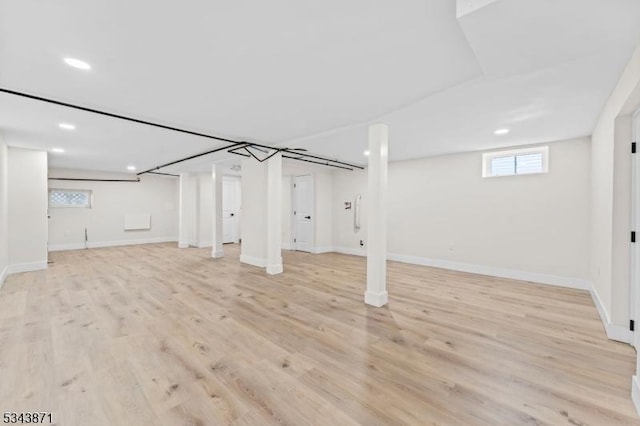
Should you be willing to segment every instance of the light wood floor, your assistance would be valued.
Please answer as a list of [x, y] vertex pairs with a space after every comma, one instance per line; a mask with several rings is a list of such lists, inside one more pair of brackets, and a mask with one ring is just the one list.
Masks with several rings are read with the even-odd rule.
[[268, 277], [262, 270], [238, 263], [238, 247], [225, 246], [227, 257], [217, 260], [208, 259], [209, 249], [178, 249], [170, 244], [52, 253], [49, 270], [10, 276], [0, 292], [0, 411], [52, 411], [58, 425], [270, 425], [391, 425], [395, 424], [492, 425], [546, 424], [599, 425], [640, 424], [630, 400], [630, 382], [635, 366], [633, 348], [607, 340], [588, 292], [578, 291], [395, 263], [389, 263], [389, 306], [380, 309], [363, 305], [365, 260], [361, 258], [335, 254], [315, 255], [285, 252], [285, 274]]

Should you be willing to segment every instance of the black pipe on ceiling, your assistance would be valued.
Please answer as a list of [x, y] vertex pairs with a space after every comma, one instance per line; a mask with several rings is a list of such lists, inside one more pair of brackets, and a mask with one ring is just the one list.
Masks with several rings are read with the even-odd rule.
[[111, 113], [91, 108], [81, 106], [48, 98], [43, 97], [16, 91], [0, 87], [0, 92], [56, 105], [79, 110], [132, 122], [145, 125], [192, 135], [226, 142], [239, 143], [238, 141], [188, 130], [130, 117], [118, 114]]
[[[358, 169], [365, 169], [362, 166], [320, 156], [313, 155], [299, 150], [287, 148], [280, 148], [249, 142], [239, 141], [188, 130], [112, 113], [57, 100], [0, 87], [0, 93], [4, 93], [65, 107], [119, 119], [140, 124], [206, 138], [222, 141], [231, 143], [229, 145], [204, 152], [160, 165], [138, 173], [137, 176], [147, 173], [161, 174], [157, 170], [186, 161], [225, 150], [240, 155], [244, 155], [237, 152], [233, 152], [234, 148], [242, 148], [258, 161], [263, 162], [280, 152], [288, 154], [282, 157], [289, 159], [349, 170]], [[248, 149], [252, 147], [261, 151], [268, 150], [276, 150], [261, 160]], [[59, 180], [80, 180], [91, 181], [92, 179], [55, 178]], [[94, 180], [97, 181], [136, 182], [132, 180]], [[316, 160], [320, 161], [309, 160], [309, 158]]]
[[88, 178], [67, 178], [49, 177], [48, 180], [69, 181], [76, 181], [99, 182], [140, 182], [140, 178], [134, 179], [110, 179]]

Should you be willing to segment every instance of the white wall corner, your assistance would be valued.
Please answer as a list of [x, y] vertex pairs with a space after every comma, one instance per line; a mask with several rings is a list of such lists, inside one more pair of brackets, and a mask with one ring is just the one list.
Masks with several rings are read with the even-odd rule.
[[10, 265], [6, 268], [7, 270], [7, 275], [25, 272], [37, 271], [47, 269], [47, 262], [45, 259], [44, 261], [40, 261], [23, 263]]
[[178, 242], [178, 248], [184, 249], [185, 248], [189, 248], [189, 243], [187, 242]]
[[630, 344], [632, 344], [633, 334], [625, 325], [612, 324], [608, 313], [594, 285], [591, 285], [590, 290], [591, 295], [598, 312], [606, 333], [608, 339]]
[[631, 394], [633, 403], [638, 414], [640, 414], [640, 384], [638, 380], [638, 376], [634, 375], [633, 377], [632, 375], [632, 390]]
[[212, 241], [202, 241], [198, 243], [197, 247], [200, 248], [205, 248], [212, 247], [213, 245]]
[[267, 259], [265, 258], [261, 258], [250, 256], [245, 254], [241, 254], [240, 258], [240, 262], [248, 264], [254, 266], [265, 268], [267, 267]]
[[211, 253], [211, 257], [214, 258], [220, 258], [224, 257], [224, 252], [223, 250], [219, 251], [216, 251], [214, 248]]
[[293, 244], [288, 242], [284, 242], [281, 244], [281, 248], [284, 250], [293, 250]]
[[375, 293], [377, 292], [365, 291], [365, 297], [364, 302], [369, 305], [377, 307], [382, 307], [388, 303], [388, 292], [386, 291]]

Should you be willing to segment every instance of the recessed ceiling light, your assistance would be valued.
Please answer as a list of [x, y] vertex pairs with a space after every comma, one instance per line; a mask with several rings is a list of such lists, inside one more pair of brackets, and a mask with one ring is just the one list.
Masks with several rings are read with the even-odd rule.
[[369, 156], [370, 155], [370, 151], [368, 150], [366, 150], [362, 153], [366, 156]]
[[59, 123], [59, 125], [58, 125], [61, 129], [70, 130], [75, 130], [76, 128], [76, 126], [72, 124], [66, 123]]
[[83, 70], [89, 70], [91, 69], [91, 65], [81, 60], [74, 58], [66, 57], [65, 59], [64, 57], [64, 62], [68, 65], [75, 68]]
[[57, 153], [64, 153], [65, 151], [64, 149], [60, 148], [55, 148], [51, 149], [52, 152]]
[[498, 129], [494, 131], [494, 134], [499, 135], [504, 135], [509, 133], [510, 131], [510, 130], [506, 128], [501, 128], [503, 129]]
[[127, 169], [130, 171], [135, 171], [136, 169], [136, 167], [132, 165], [128, 165], [130, 166], [127, 166]]

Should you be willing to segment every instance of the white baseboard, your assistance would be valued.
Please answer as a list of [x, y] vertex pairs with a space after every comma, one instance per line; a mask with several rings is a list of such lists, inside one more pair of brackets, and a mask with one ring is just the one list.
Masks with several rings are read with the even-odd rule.
[[23, 263], [10, 265], [6, 268], [7, 270], [7, 275], [9, 275], [17, 273], [28, 272], [47, 269], [47, 262], [46, 260], [40, 261]]
[[84, 243], [69, 243], [65, 244], [53, 244], [48, 246], [48, 251], [50, 252], [61, 251], [74, 250], [85, 249], [85, 247]]
[[[389, 253], [387, 257], [388, 260], [411, 264], [425, 266], [434, 267], [464, 272], [518, 280], [544, 284], [576, 289], [585, 290], [589, 290], [591, 287], [590, 281], [583, 279], [545, 274], [502, 268], [466, 263], [452, 261]], [[333, 251], [338, 253], [361, 256], [366, 256], [366, 248], [359, 248], [335, 247]]]
[[361, 256], [366, 256], [366, 250], [365, 248], [361, 248], [339, 247], [333, 247], [332, 251], [335, 252], [343, 254]]
[[624, 325], [613, 324], [610, 319], [609, 315], [595, 287], [591, 285], [589, 290], [602, 322], [605, 329], [606, 334], [609, 339], [630, 344], [632, 343], [633, 333]]
[[446, 269], [477, 274], [537, 283], [583, 290], [589, 290], [591, 286], [589, 281], [584, 279], [517, 270], [459, 262], [445, 260], [424, 258], [421, 257], [395, 254], [388, 254], [387, 259], [399, 262]]
[[319, 254], [332, 252], [334, 251], [332, 247], [313, 247], [310, 251], [310, 253], [315, 254]]
[[266, 270], [267, 274], [272, 275], [274, 275], [279, 274], [283, 272], [283, 267], [282, 263], [279, 264], [267, 265]]
[[634, 375], [633, 377], [632, 375], [632, 391], [631, 395], [632, 397], [632, 401], [638, 414], [640, 414], [640, 384], [638, 380], [638, 376]]
[[292, 243], [284, 242], [281, 244], [281, 248], [284, 250], [293, 250], [293, 245]]
[[377, 307], [382, 307], [388, 303], [388, 292], [386, 291], [377, 293], [368, 291], [365, 291], [365, 303]]
[[[612, 340], [632, 344], [633, 334], [625, 325], [613, 324], [597, 292], [590, 281], [584, 279], [537, 273], [458, 262], [389, 253], [387, 256], [388, 260], [411, 264], [433, 267], [478, 274], [518, 280], [581, 290], [588, 290], [591, 294], [605, 329], [607, 337]], [[333, 251], [344, 254], [366, 256], [366, 250], [362, 248], [335, 247]]]
[[212, 258], [220, 258], [224, 257], [224, 251], [216, 251], [214, 250], [216, 249], [212, 250], [211, 255]]
[[56, 244], [49, 245], [48, 250], [49, 252], [60, 251], [85, 249], [86, 248], [95, 248], [112, 247], [132, 245], [149, 244], [171, 242], [176, 242], [178, 238], [172, 237], [156, 237], [158, 238], [137, 239], [125, 240], [105, 241], [87, 242], [86, 247], [84, 242], [82, 243]]
[[213, 245], [212, 241], [204, 241], [197, 244], [198, 249], [199, 248], [205, 248], [212, 247]]
[[259, 258], [250, 256], [243, 254], [241, 254], [240, 258], [240, 262], [259, 267], [266, 268], [267, 264], [267, 259]]

